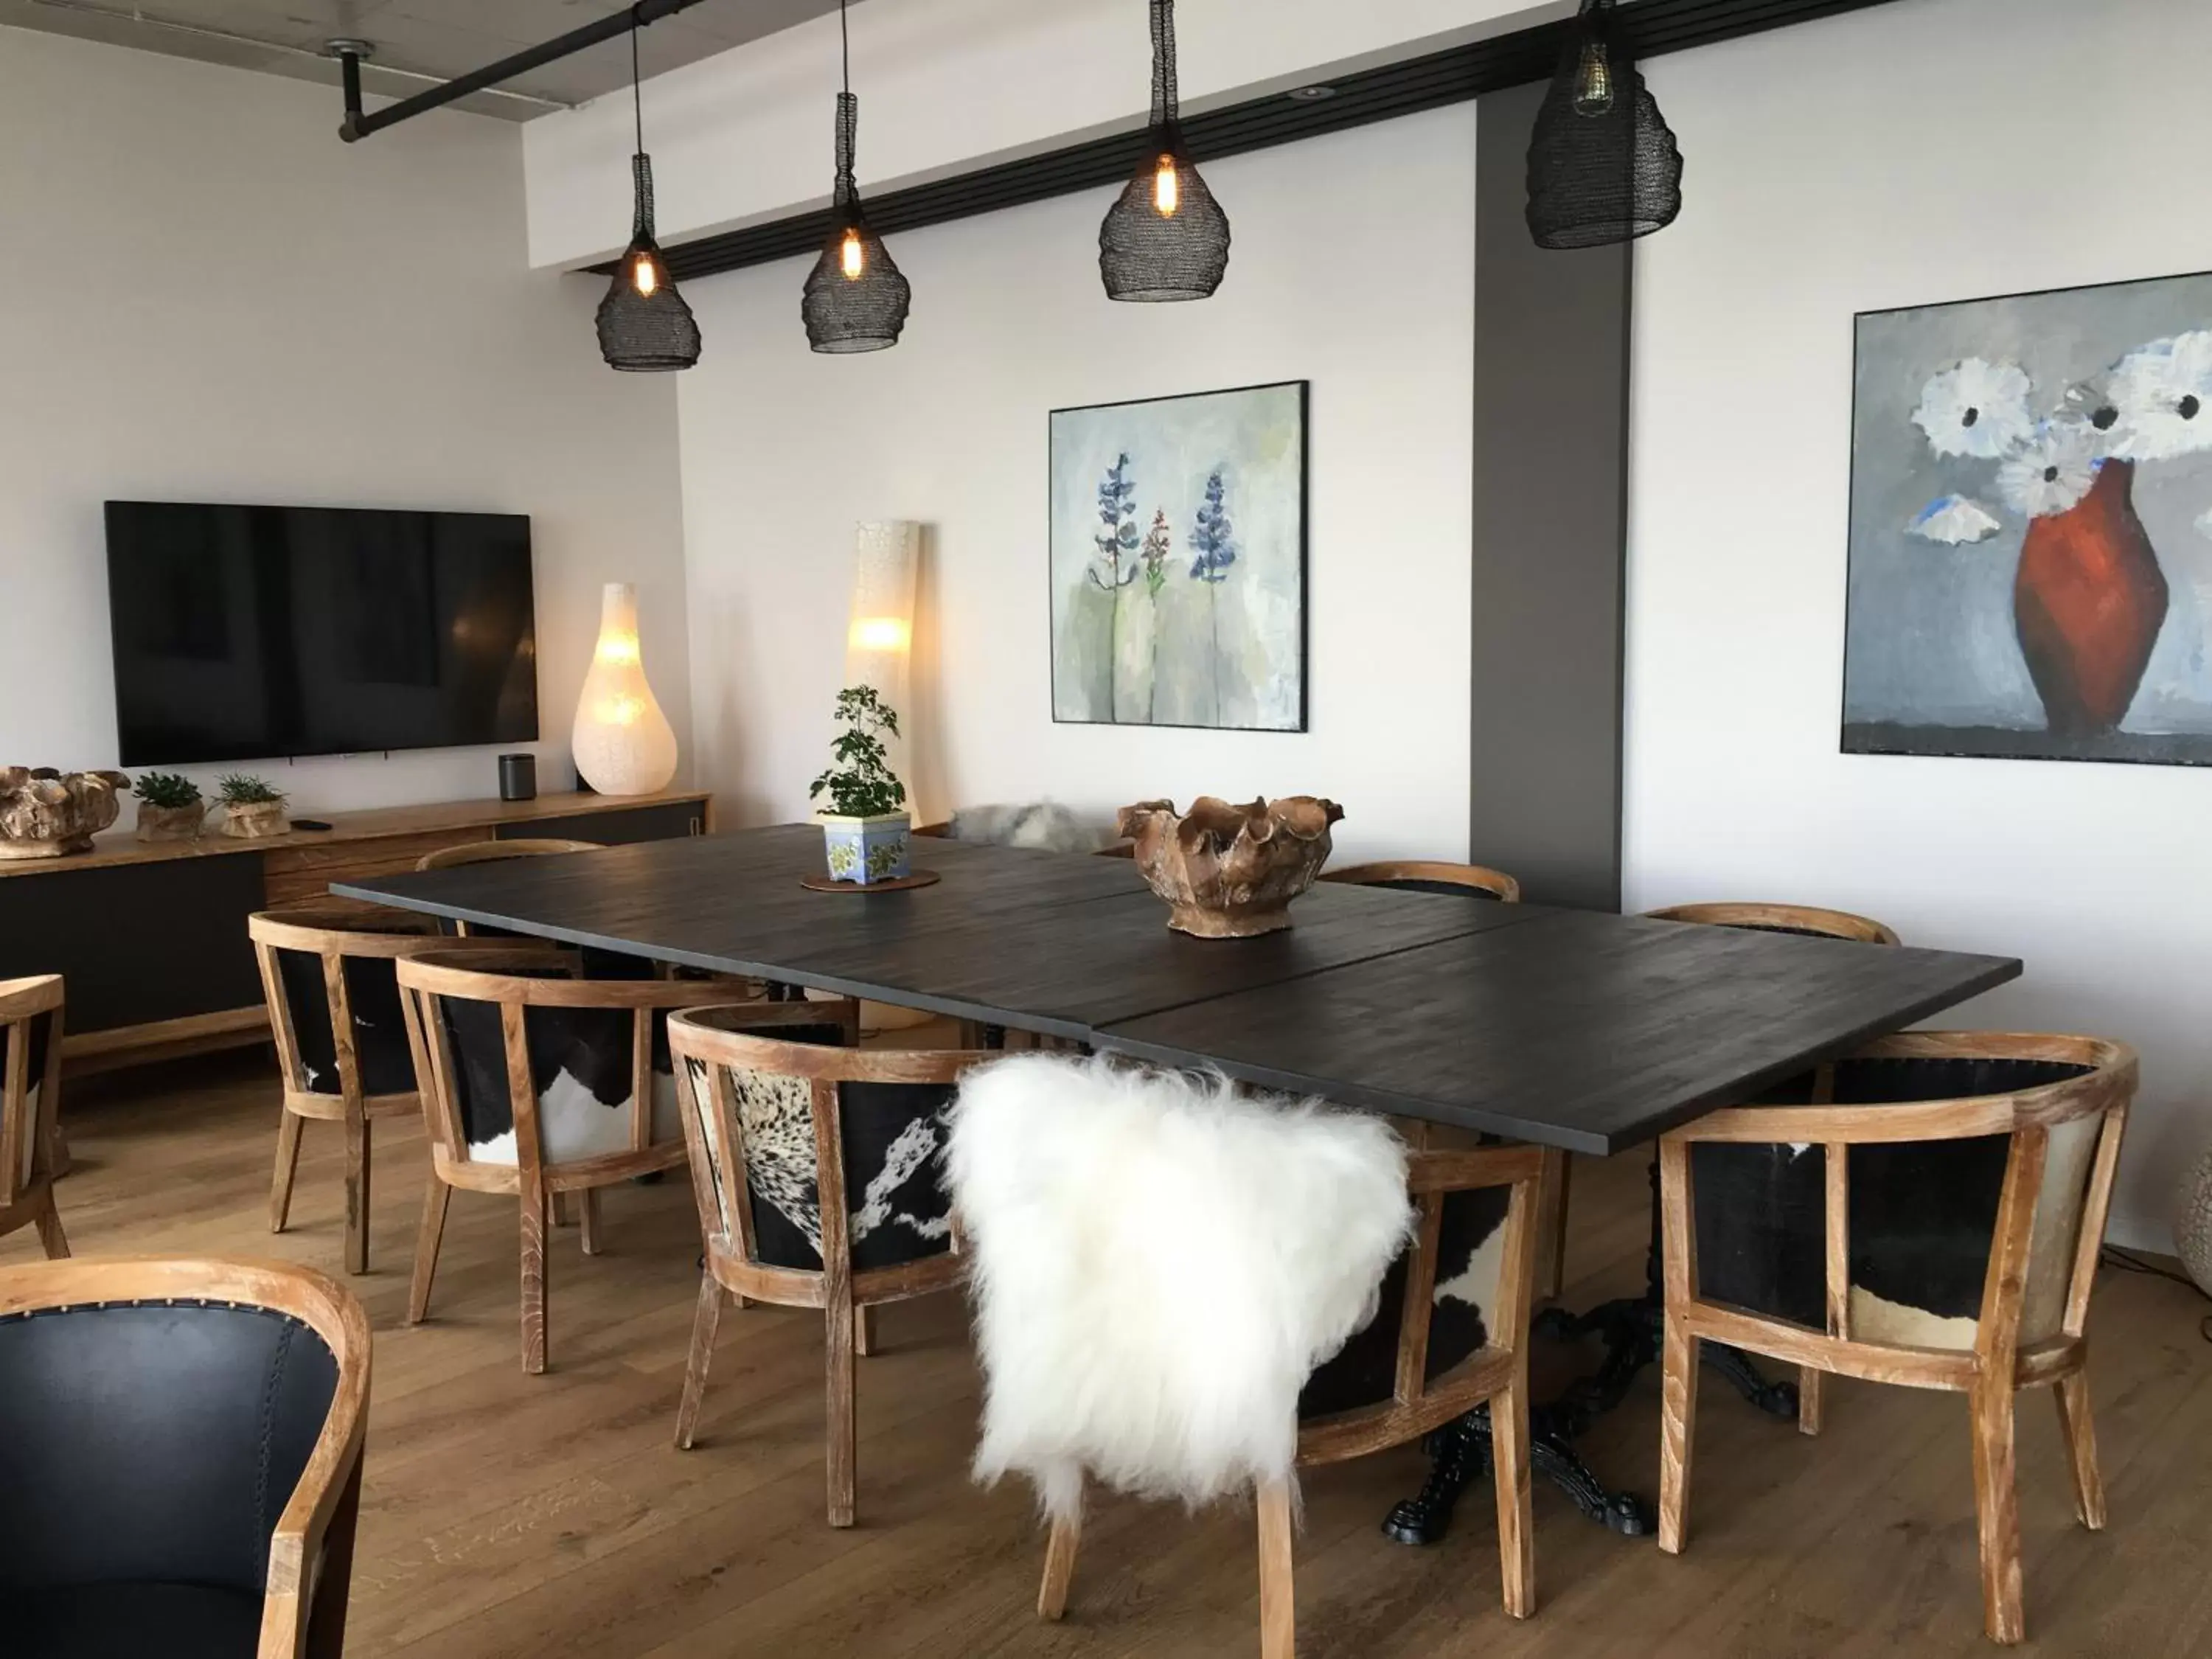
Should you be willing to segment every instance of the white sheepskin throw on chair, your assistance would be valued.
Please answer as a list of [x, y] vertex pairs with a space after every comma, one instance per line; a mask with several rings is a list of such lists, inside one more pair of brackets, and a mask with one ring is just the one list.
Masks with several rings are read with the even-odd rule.
[[1299, 1390], [1312, 1370], [1373, 1317], [1381, 1279], [1411, 1234], [1404, 1146], [1382, 1120], [1285, 1100], [1238, 1095], [1223, 1078], [1144, 1071], [1099, 1060], [1024, 1054], [969, 1073], [953, 1110], [947, 1178], [965, 1234], [987, 1395], [975, 1476], [988, 1483], [1012, 1471], [1029, 1475], [1054, 1518], [1079, 1515], [1085, 1471], [1121, 1492], [1200, 1504], [1292, 1474]]

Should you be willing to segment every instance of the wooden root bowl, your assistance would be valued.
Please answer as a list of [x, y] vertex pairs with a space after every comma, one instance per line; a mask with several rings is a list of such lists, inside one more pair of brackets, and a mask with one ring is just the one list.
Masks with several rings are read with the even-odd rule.
[[1335, 802], [1302, 795], [1236, 805], [1213, 797], [1199, 797], [1187, 814], [1178, 814], [1171, 800], [1148, 801], [1123, 808], [1116, 818], [1119, 834], [1134, 842], [1134, 860], [1153, 890], [1170, 904], [1170, 927], [1201, 938], [1249, 938], [1291, 927], [1290, 902], [1308, 890], [1332, 849], [1330, 827], [1344, 815]]
[[118, 791], [130, 787], [130, 778], [115, 771], [62, 774], [51, 768], [29, 769], [18, 766], [0, 768], [0, 860], [52, 858], [90, 849], [92, 836], [114, 823], [121, 808]]

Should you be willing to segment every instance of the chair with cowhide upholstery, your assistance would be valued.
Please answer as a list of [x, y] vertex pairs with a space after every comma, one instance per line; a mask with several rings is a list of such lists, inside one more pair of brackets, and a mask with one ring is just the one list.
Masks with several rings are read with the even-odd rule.
[[[1645, 913], [1650, 919], [1893, 947], [1901, 942], [1896, 932], [1882, 922], [1863, 915], [1820, 907], [1752, 902], [1686, 903]], [[1708, 1179], [1728, 1181], [1732, 1196], [1728, 1224], [1750, 1229], [1761, 1225], [1753, 1217], [1771, 1214], [1782, 1200], [1776, 1183], [1781, 1177], [1776, 1149], [1745, 1147], [1707, 1154]], [[1798, 1376], [1798, 1423], [1802, 1433], [1818, 1436], [1821, 1429], [1825, 1395], [1825, 1375], [1815, 1367], [1802, 1367]], [[1815, 1091], [1827, 1087], [1827, 1067], [1814, 1073]], [[1565, 1202], [1560, 1206], [1561, 1247], [1564, 1250]]]
[[675, 1440], [680, 1449], [692, 1446], [725, 1298], [823, 1310], [827, 1359], [827, 1517], [832, 1528], [854, 1525], [855, 1500], [855, 1352], [864, 1352], [869, 1311], [878, 1305], [957, 1288], [963, 1273], [957, 1234], [940, 1178], [946, 1114], [962, 1074], [996, 1055], [972, 1051], [858, 1048], [860, 1006], [843, 1000], [693, 1008], [669, 1020], [669, 1042], [680, 1065], [684, 1122], [706, 1253]]
[[955, 1111], [949, 1176], [971, 1261], [978, 1349], [988, 1382], [978, 1474], [1028, 1476], [1051, 1523], [1037, 1607], [1050, 1620], [1066, 1613], [1088, 1484], [1196, 1505], [1253, 1492], [1258, 1509], [1261, 1654], [1287, 1659], [1296, 1647], [1291, 1551], [1297, 1470], [1402, 1446], [1485, 1404], [1496, 1483], [1504, 1607], [1515, 1618], [1535, 1610], [1527, 1367], [1537, 1206], [1547, 1153], [1537, 1147], [1439, 1144], [1445, 1133], [1371, 1117], [1244, 1091], [1202, 1075], [1158, 1073], [1102, 1058], [1022, 1055], [973, 1073]]
[[[1819, 1371], [1968, 1395], [1986, 1630], [1999, 1643], [2022, 1639], [2021, 1568], [2014, 1468], [2015, 1395], [2023, 1388], [2055, 1384], [2079, 1521], [2095, 1530], [2106, 1521], [2087, 1388], [2085, 1321], [2137, 1063], [2125, 1046], [2089, 1037], [1917, 1031], [1887, 1037], [1765, 1094], [1760, 1104], [1717, 1112], [1661, 1139], [1666, 1310], [1660, 1541], [1674, 1553], [1684, 1545], [1698, 1344], [1714, 1340]], [[1761, 1160], [1755, 1183], [1741, 1180], [1744, 1154]]]
[[736, 981], [592, 978], [578, 951], [477, 939], [473, 949], [428, 952], [401, 963], [398, 979], [432, 1157], [406, 1321], [414, 1325], [426, 1317], [450, 1195], [454, 1188], [517, 1196], [520, 1203], [521, 1364], [532, 1375], [544, 1372], [548, 1359], [546, 1229], [557, 1196], [580, 1195], [584, 1254], [599, 1254], [599, 1189], [683, 1166], [687, 1158], [667, 1036], [668, 1013], [707, 996], [742, 994]]
[[393, 968], [398, 958], [458, 944], [441, 937], [434, 921], [395, 910], [323, 904], [253, 914], [247, 925], [258, 959], [283, 1086], [282, 1111], [270, 1207], [270, 1231], [283, 1233], [289, 1222], [303, 1122], [313, 1121], [339, 1122], [345, 1133], [344, 1251], [349, 1273], [368, 1272], [373, 1122], [417, 1115], [422, 1108]]
[[34, 1224], [48, 1258], [66, 1258], [70, 1253], [53, 1198], [63, 1024], [65, 984], [59, 975], [0, 981], [0, 1236]]
[[1515, 878], [1493, 869], [1470, 864], [1431, 860], [1401, 860], [1366, 863], [1324, 871], [1319, 879], [1333, 882], [1518, 903], [1521, 895], [1520, 884]]
[[338, 1659], [343, 1649], [369, 1381], [370, 1334], [362, 1308], [342, 1286], [316, 1272], [274, 1262], [129, 1260], [54, 1261], [0, 1270], [0, 1651], [27, 1659]]

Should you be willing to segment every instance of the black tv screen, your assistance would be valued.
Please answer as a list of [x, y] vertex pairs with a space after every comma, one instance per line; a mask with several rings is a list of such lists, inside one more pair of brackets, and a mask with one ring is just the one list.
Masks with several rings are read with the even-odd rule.
[[530, 741], [538, 736], [530, 521], [522, 515], [108, 501], [105, 521], [121, 765], [134, 767]]

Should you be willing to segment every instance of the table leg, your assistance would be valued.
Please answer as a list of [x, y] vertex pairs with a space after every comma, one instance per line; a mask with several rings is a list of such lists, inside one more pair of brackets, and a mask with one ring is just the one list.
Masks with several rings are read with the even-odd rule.
[[[1604, 1304], [1579, 1316], [1558, 1309], [1547, 1309], [1534, 1321], [1534, 1330], [1569, 1340], [1597, 1334], [1606, 1351], [1599, 1367], [1531, 1412], [1531, 1460], [1534, 1470], [1561, 1489], [1586, 1516], [1626, 1535], [1643, 1535], [1655, 1530], [1656, 1516], [1645, 1499], [1607, 1487], [1581, 1460], [1573, 1443], [1624, 1400], [1638, 1373], [1658, 1359], [1664, 1328], [1655, 1162], [1652, 1166], [1651, 1240], [1643, 1294]], [[1408, 1545], [1433, 1543], [1443, 1537], [1463, 1487], [1489, 1468], [1490, 1427], [1486, 1407], [1438, 1430], [1429, 1443], [1431, 1472], [1420, 1493], [1394, 1506], [1382, 1524], [1386, 1535]], [[1795, 1422], [1799, 1405], [1796, 1383], [1767, 1380], [1747, 1354], [1719, 1343], [1701, 1344], [1705, 1361], [1765, 1414]]]

